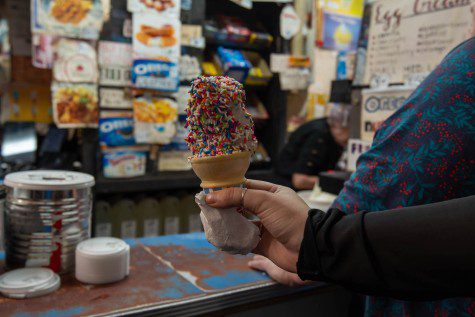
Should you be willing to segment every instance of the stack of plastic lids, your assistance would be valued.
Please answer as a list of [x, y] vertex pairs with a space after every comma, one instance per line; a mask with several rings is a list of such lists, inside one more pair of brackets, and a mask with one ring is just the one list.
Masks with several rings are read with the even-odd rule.
[[50, 269], [44, 268], [23, 268], [8, 272], [0, 276], [0, 293], [7, 297], [18, 299], [37, 297], [51, 293], [57, 290], [60, 286], [60, 277]]

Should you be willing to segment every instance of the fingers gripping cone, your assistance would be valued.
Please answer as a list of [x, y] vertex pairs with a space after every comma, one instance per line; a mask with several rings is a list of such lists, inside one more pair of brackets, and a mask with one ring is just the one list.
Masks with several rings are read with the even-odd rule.
[[238, 186], [246, 182], [245, 175], [249, 167], [251, 154], [248, 150], [244, 152], [236, 152], [231, 154], [205, 157], [196, 157], [190, 158], [191, 165], [196, 175], [200, 178], [201, 182], [200, 186], [203, 188], [213, 189]]
[[233, 253], [246, 254], [254, 249], [260, 240], [259, 229], [242, 215], [236, 207], [221, 209], [212, 207], [206, 203], [205, 198], [210, 191], [220, 190], [227, 187], [240, 187], [246, 181], [245, 174], [249, 168], [251, 155], [255, 150], [257, 145], [252, 118], [245, 108], [245, 94], [242, 84], [231, 78], [219, 76], [198, 77], [193, 81], [190, 91], [190, 97], [187, 109], [187, 121], [185, 125], [189, 130], [186, 140], [192, 153], [189, 160], [195, 173], [201, 180], [202, 191], [196, 195], [196, 201], [201, 210], [200, 217], [202, 221], [206, 237], [210, 243], [222, 250]]

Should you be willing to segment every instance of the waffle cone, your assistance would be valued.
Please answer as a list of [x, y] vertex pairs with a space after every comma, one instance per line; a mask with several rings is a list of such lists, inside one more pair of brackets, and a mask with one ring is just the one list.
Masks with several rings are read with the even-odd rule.
[[237, 152], [232, 154], [206, 157], [194, 157], [190, 158], [191, 165], [195, 173], [202, 181], [200, 185], [203, 188], [219, 188], [236, 186], [242, 184], [246, 181], [245, 174], [249, 168], [251, 152]]

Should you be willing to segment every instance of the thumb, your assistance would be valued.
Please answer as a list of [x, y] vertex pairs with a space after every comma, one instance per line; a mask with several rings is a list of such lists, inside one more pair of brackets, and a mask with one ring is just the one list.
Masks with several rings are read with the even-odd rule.
[[262, 203], [269, 199], [270, 193], [265, 191], [260, 190], [236, 188], [228, 188], [210, 193], [206, 195], [206, 203], [212, 207], [217, 208], [243, 207], [250, 212], [254, 214], [258, 213]]

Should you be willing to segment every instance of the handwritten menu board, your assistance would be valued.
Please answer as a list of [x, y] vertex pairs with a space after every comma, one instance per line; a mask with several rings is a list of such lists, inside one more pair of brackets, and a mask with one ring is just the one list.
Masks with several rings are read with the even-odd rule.
[[450, 50], [469, 37], [469, 32], [471, 25], [470, 0], [401, 0], [397, 1], [389, 0], [378, 0], [373, 4], [369, 37], [364, 83], [368, 85], [373, 77], [383, 75], [388, 76], [391, 83], [402, 83], [412, 74], [425, 73], [433, 70]]

